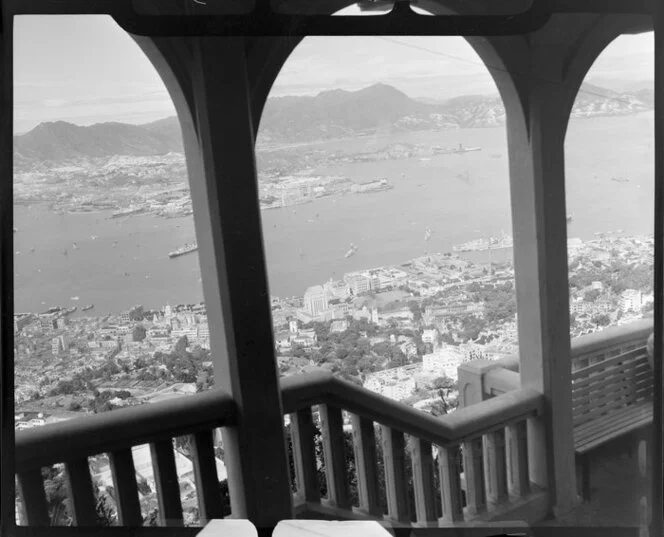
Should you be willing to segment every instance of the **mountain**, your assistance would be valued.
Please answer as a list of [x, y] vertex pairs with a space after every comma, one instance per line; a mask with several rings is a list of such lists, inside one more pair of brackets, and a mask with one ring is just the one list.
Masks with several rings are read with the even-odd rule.
[[[291, 96], [271, 98], [266, 104], [261, 122], [258, 140], [259, 147], [265, 143], [306, 142], [367, 134], [439, 129], [502, 126], [505, 121], [505, 111], [500, 97], [496, 95], [467, 95], [439, 102], [430, 99], [426, 101], [413, 99], [394, 87], [384, 84], [376, 84], [357, 91], [334, 90], [322, 92], [314, 96]], [[84, 127], [60, 121], [41, 124], [26, 134], [15, 136], [15, 164], [18, 169], [30, 169], [35, 166], [43, 167], [51, 164], [112, 157], [117, 155], [138, 157], [163, 155], [183, 151], [180, 127], [177, 118], [172, 117], [142, 125], [131, 125], [119, 123], [102, 123]], [[645, 88], [632, 93], [619, 92], [584, 83], [579, 93], [572, 112], [574, 118], [628, 114], [652, 109], [653, 96], [651, 90]]]
[[[15, 160], [18, 165], [30, 163], [63, 162], [81, 159], [108, 157], [116, 155], [139, 156], [159, 155], [182, 150], [181, 136], [175, 136], [169, 128], [161, 130], [154, 123], [142, 126], [119, 123], [102, 123], [89, 126], [79, 126], [61, 121], [43, 123], [24, 135], [14, 137]], [[177, 119], [162, 120], [166, 124], [177, 123]]]

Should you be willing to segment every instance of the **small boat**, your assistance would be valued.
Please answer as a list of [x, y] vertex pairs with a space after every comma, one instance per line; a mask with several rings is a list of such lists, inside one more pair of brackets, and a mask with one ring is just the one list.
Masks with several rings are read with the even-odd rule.
[[568, 214], [566, 218], [567, 222], [569, 223], [573, 221], [573, 216], [570, 214]]
[[77, 296], [72, 296], [74, 297], [70, 297], [70, 300], [74, 301], [78, 301], [79, 299], [79, 297]]
[[98, 237], [99, 236], [93, 235], [91, 237], [92, 240], [96, 240]]
[[349, 250], [346, 252], [344, 256], [346, 259], [352, 256], [357, 252], [358, 248], [357, 246], [352, 243], [351, 242]]
[[432, 232], [431, 228], [429, 227], [427, 227], [425, 231], [425, 233], [424, 240], [427, 241], [431, 238]]
[[90, 304], [90, 305], [83, 306], [81, 309], [81, 311], [86, 311], [90, 310], [94, 308], [94, 304]]
[[73, 245], [73, 249], [77, 250], [78, 248], [78, 246], [76, 242], [74, 242]]

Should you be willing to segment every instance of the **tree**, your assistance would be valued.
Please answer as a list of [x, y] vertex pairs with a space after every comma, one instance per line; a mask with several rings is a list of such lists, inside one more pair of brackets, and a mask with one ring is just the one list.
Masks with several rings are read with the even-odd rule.
[[611, 321], [609, 316], [605, 314], [599, 314], [597, 315], [596, 315], [591, 318], [591, 322], [592, 322], [599, 326], [605, 326], [609, 325]]
[[139, 342], [143, 341], [146, 337], [147, 332], [144, 326], [140, 325], [136, 325], [138, 326], [135, 326], [132, 332], [132, 340], [135, 342]]
[[592, 289], [587, 291], [584, 295], [583, 300], [586, 302], [593, 302], [599, 297], [601, 293], [598, 289]]
[[451, 401], [451, 394], [457, 390], [457, 383], [448, 377], [444, 376], [434, 379], [431, 387], [437, 391], [440, 399], [432, 405], [431, 413], [436, 417], [447, 414], [457, 406], [457, 403]]
[[174, 351], [176, 355], [181, 356], [181, 357], [186, 356], [186, 350], [189, 344], [188, 339], [186, 335], [182, 335], [178, 340], [175, 346], [175, 347]]

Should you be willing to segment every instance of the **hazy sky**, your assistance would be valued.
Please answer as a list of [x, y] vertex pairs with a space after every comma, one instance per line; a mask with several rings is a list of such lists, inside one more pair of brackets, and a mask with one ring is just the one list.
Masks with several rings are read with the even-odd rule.
[[[15, 132], [24, 132], [44, 121], [64, 120], [83, 125], [105, 121], [144, 123], [174, 114], [172, 103], [157, 73], [135, 43], [107, 16], [23, 16], [16, 19], [15, 34]], [[392, 84], [413, 97], [448, 98], [463, 94], [494, 93], [496, 89], [484, 65], [464, 39], [452, 37], [423, 38], [385, 37], [309, 37], [298, 47], [282, 71], [273, 89], [273, 95], [312, 94], [331, 88], [356, 89], [378, 82]], [[588, 80], [613, 89], [621, 89], [634, 83], [653, 80], [653, 42], [650, 34], [623, 36], [606, 49], [591, 70]]]

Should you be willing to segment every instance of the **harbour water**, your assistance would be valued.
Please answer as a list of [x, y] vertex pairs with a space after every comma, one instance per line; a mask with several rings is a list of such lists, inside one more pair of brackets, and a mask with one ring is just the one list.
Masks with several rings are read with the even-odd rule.
[[[263, 226], [271, 294], [281, 296], [301, 295], [307, 286], [338, 278], [349, 271], [402, 262], [425, 253], [451, 251], [453, 245], [479, 238], [511, 233], [507, 152], [504, 128], [411, 133], [385, 138], [372, 137], [329, 144], [334, 148], [368, 150], [396, 142], [404, 142], [446, 146], [482, 146], [482, 151], [453, 155], [440, 155], [424, 161], [418, 159], [348, 164], [314, 172], [343, 174], [359, 181], [385, 176], [395, 188], [366, 195], [348, 195], [334, 199], [326, 198], [313, 203], [262, 212]], [[42, 311], [53, 305], [96, 304], [92, 314], [118, 313], [137, 303], [156, 308], [166, 303], [195, 303], [203, 300], [197, 252], [169, 260], [168, 253], [195, 239], [193, 218], [166, 219], [143, 215], [110, 219], [111, 212], [59, 215], [49, 212], [45, 206], [15, 207], [15, 260], [15, 311]], [[571, 122], [567, 138], [567, 212], [574, 216], [568, 228], [569, 237], [594, 238], [594, 232], [621, 229], [627, 234], [651, 234], [653, 217], [652, 113], [580, 120]], [[511, 249], [493, 252], [494, 261], [511, 257]], [[466, 255], [480, 262], [489, 258], [486, 252], [472, 252]], [[345, 258], [349, 243], [357, 245], [356, 254]], [[612, 176], [628, 178], [628, 182], [611, 181]], [[433, 232], [425, 241], [427, 227]]]

